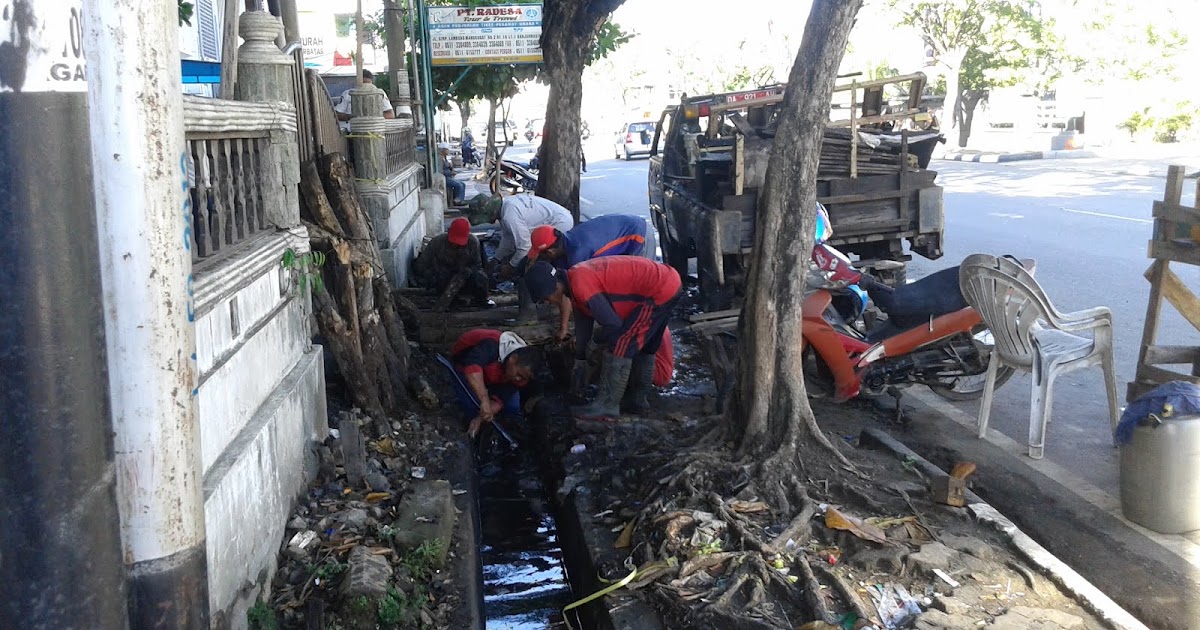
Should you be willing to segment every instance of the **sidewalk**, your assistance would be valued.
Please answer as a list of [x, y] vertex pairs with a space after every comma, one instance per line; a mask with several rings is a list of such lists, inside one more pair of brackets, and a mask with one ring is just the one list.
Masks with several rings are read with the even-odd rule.
[[[1050, 460], [1029, 460], [1021, 445], [992, 429], [983, 441], [974, 435], [974, 419], [931, 394], [908, 389], [904, 401], [910, 421], [902, 426], [885, 427], [898, 441], [945, 470], [958, 461], [974, 462], [979, 468], [970, 481], [971, 488], [1023, 530], [1030, 537], [1150, 627], [1182, 630], [1199, 627], [1200, 603], [1192, 594], [1200, 591], [1200, 534], [1162, 535], [1127, 521], [1122, 515], [1119, 498], [1091, 484]], [[844, 435], [880, 424], [878, 412], [846, 413], [824, 401], [814, 401], [814, 408], [826, 429]]]
[[1169, 165], [1184, 165], [1186, 177], [1195, 178], [1200, 175], [1200, 145], [1182, 144], [1128, 144], [1061, 151], [985, 150], [952, 148], [937, 156], [938, 160], [986, 163], [998, 163], [1046, 159], [1069, 160], [1055, 165], [1055, 168], [1141, 177], [1166, 177]]

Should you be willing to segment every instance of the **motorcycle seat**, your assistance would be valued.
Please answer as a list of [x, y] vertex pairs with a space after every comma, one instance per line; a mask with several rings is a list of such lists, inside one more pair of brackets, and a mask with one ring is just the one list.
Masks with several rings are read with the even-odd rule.
[[933, 318], [960, 310], [968, 307], [959, 287], [959, 267], [955, 266], [931, 274], [919, 280], [897, 287], [889, 293], [881, 291], [869, 291], [870, 296], [878, 308], [888, 316], [888, 322], [872, 330], [868, 336], [870, 340], [875, 341], [929, 322]]

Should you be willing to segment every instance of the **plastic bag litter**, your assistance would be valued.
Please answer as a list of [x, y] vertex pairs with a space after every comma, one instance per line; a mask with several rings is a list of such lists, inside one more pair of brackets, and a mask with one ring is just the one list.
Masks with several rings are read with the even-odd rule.
[[877, 609], [880, 621], [886, 630], [895, 630], [905, 627], [919, 616], [922, 612], [916, 599], [911, 596], [903, 586], [893, 583], [888, 583], [883, 585], [875, 584], [869, 591]]

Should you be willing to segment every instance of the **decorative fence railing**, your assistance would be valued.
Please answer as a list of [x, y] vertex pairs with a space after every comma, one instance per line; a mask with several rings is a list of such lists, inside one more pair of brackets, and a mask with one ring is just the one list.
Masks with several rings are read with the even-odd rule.
[[309, 68], [305, 73], [305, 80], [312, 119], [312, 142], [316, 156], [337, 153], [350, 157], [349, 143], [341, 131], [331, 99], [324, 83], [315, 70]]
[[185, 97], [186, 158], [191, 186], [193, 260], [197, 261], [215, 256], [250, 238], [262, 230], [274, 227], [277, 218], [286, 213], [287, 196], [283, 189], [284, 159], [295, 159], [295, 153], [285, 146], [296, 141], [296, 118], [293, 108], [283, 103], [258, 103]]
[[415, 130], [411, 120], [397, 119], [388, 121], [385, 134], [387, 174], [393, 175], [408, 167], [416, 161], [415, 144]]

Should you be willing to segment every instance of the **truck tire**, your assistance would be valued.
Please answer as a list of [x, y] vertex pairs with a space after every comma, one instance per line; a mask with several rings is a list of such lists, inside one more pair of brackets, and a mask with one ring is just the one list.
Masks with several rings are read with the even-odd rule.
[[714, 271], [706, 260], [704, 256], [697, 256], [697, 274], [699, 278], [701, 304], [704, 312], [712, 312], [730, 309], [734, 303], [735, 290], [729, 282], [724, 285], [719, 284]]
[[682, 279], [686, 280], [689, 269], [689, 261], [686, 248], [672, 240], [666, 228], [665, 220], [662, 216], [655, 213], [654, 218], [655, 227], [658, 232], [658, 241], [662, 251], [663, 261], [677, 271]]

